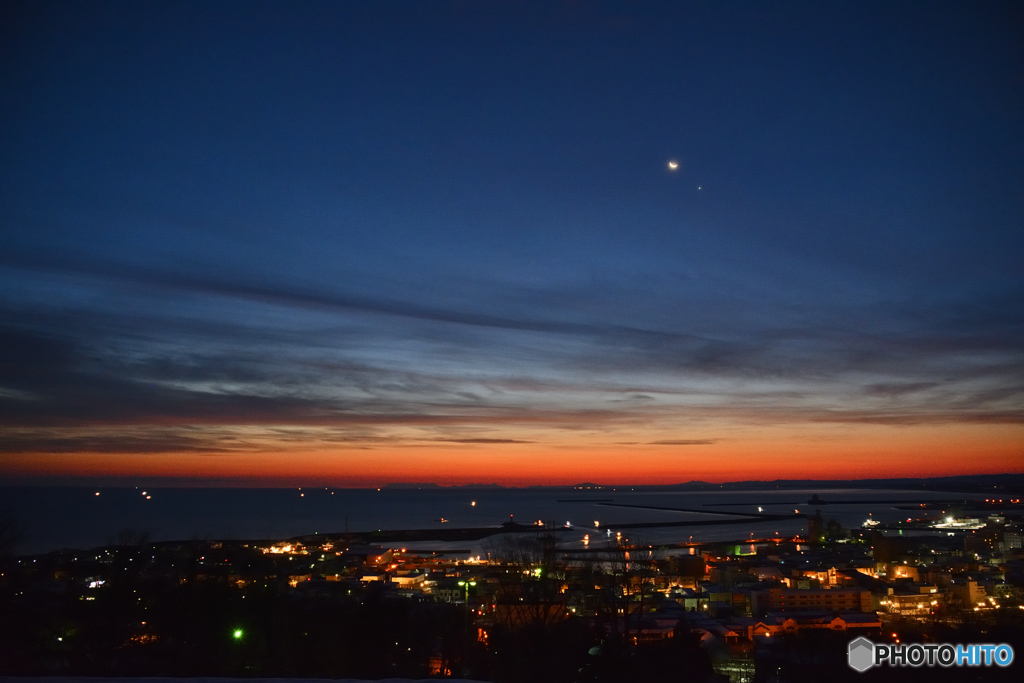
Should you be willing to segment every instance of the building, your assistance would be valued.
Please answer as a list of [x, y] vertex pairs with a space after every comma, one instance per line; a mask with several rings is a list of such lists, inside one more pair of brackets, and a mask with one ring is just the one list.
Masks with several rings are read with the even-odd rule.
[[855, 589], [794, 589], [772, 588], [765, 591], [753, 591], [752, 596], [752, 613], [758, 615], [770, 612], [806, 612], [810, 611], [861, 612], [873, 612], [870, 591]]

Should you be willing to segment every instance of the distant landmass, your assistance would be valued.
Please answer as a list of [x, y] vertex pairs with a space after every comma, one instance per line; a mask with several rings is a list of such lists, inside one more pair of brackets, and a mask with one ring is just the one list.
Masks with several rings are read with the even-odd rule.
[[435, 489], [446, 488], [434, 483], [388, 483], [381, 487], [382, 489], [397, 490], [408, 490], [431, 489]]
[[445, 486], [430, 482], [431, 483], [389, 483], [381, 487], [382, 489], [395, 490], [411, 490], [434, 489], [505, 489], [506, 487], [493, 483], [487, 484], [469, 484], [451, 485]]
[[[672, 484], [599, 483], [589, 482], [561, 485], [501, 485], [496, 483], [440, 484], [433, 482], [393, 482], [380, 486], [381, 490], [399, 491], [403, 490], [440, 491], [469, 490], [526, 490], [601, 491], [605, 492], [637, 490], [660, 491], [705, 491], [844, 488], [865, 489], [893, 489], [969, 493], [1024, 493], [1024, 473], [1000, 473], [954, 476], [856, 479], [852, 480], [806, 479], [747, 480], [717, 483], [695, 480]], [[147, 486], [167, 488], [194, 488], [198, 482], [202, 488], [288, 489], [293, 485], [246, 486], [238, 479], [210, 480], [199, 480], [186, 477], [77, 477], [9, 476], [0, 478], [0, 486], [61, 487], [120, 487]], [[334, 484], [331, 489], [361, 489], [378, 487], [358, 486], [351, 487]], [[327, 487], [327, 482], [308, 483], [311, 487]]]
[[443, 485], [431, 482], [391, 483], [384, 485], [381, 489], [396, 490], [488, 489], [555, 489], [588, 490], [642, 489], [653, 490], [753, 490], [807, 488], [823, 488], [908, 489], [958, 492], [1024, 492], [1024, 473], [1004, 473], [921, 478], [886, 478], [842, 480], [799, 479], [755, 480], [715, 483], [698, 480], [666, 485], [604, 484], [586, 482], [570, 485], [558, 485], [548, 486], [536, 485], [521, 487], [499, 485], [495, 483], [478, 484]]
[[1017, 492], [1024, 491], [1024, 473], [1002, 473], [996, 474], [964, 475], [926, 478], [889, 478], [841, 480], [787, 479], [767, 481], [749, 480], [717, 484], [694, 481], [661, 488], [669, 488], [681, 490], [720, 490], [739, 489], [760, 490], [776, 488], [823, 488], [907, 489], [966, 492]]

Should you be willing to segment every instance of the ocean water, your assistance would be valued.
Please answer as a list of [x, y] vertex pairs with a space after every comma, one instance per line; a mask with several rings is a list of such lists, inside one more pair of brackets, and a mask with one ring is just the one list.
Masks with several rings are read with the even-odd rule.
[[[905, 518], [912, 513], [899, 510], [890, 501], [956, 500], [957, 494], [913, 491], [823, 488], [701, 492], [630, 489], [579, 491], [563, 489], [441, 489], [395, 490], [316, 488], [261, 489], [0, 487], [0, 508], [15, 518], [25, 535], [16, 551], [21, 555], [67, 548], [87, 548], [111, 543], [122, 530], [146, 531], [152, 540], [217, 539], [273, 540], [314, 533], [457, 527], [493, 527], [512, 519], [525, 525], [539, 521], [573, 525], [573, 530], [564, 536], [566, 542], [579, 542], [585, 533], [595, 538], [617, 525], [642, 522], [726, 520], [725, 512], [756, 513], [759, 506], [767, 513], [813, 513], [816, 509], [848, 528], [860, 526], [869, 516], [883, 523]], [[767, 522], [750, 519], [736, 524], [627, 530], [622, 533], [633, 539], [659, 543], [734, 540], [800, 533], [806, 530], [806, 520]], [[625, 507], [632, 505], [696, 510], [692, 512]], [[819, 506], [807, 504], [813, 494], [833, 504]], [[421, 542], [415, 545], [444, 549], [447, 543]], [[478, 544], [468, 550], [480, 553]]]

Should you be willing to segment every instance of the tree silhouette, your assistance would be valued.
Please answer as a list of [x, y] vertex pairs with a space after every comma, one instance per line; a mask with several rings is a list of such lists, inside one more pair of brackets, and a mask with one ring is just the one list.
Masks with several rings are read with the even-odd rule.
[[0, 557], [8, 557], [12, 556], [15, 548], [25, 540], [24, 528], [9, 511], [0, 511]]

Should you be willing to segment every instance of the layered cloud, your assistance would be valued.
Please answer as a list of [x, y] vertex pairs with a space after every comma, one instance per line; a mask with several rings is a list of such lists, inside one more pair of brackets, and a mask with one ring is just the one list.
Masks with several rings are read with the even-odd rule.
[[219, 6], [146, 3], [127, 13], [20, 2], [0, 26], [0, 88], [0, 473], [150, 473], [167, 477], [328, 476], [338, 481], [441, 476], [550, 481], [742, 479], [902, 467], [904, 475], [1018, 467], [1024, 456], [1024, 192], [1024, 90], [1020, 86], [1021, 45], [1008, 4], [981, 13], [964, 3], [930, 11], [879, 4], [800, 7], [756, 17], [723, 4], [635, 3], [621, 16], [542, 2], [529, 12], [497, 3], [390, 6], [335, 3], [328, 12], [278, 2], [238, 19]]
[[[5, 434], [0, 450], [10, 453], [170, 453], [223, 454], [321, 448], [395, 449], [439, 446], [491, 448], [531, 446], [584, 448], [628, 444], [662, 447], [709, 447], [762, 430], [800, 430], [816, 424], [918, 426], [946, 424], [1019, 425], [1024, 421], [1024, 338], [1004, 302], [976, 301], [968, 316], [960, 303], [910, 317], [897, 306], [872, 308], [843, 323], [835, 323], [832, 310], [806, 311], [798, 328], [748, 316], [696, 334], [682, 324], [644, 327], [623, 322], [631, 317], [600, 305], [601, 291], [580, 307], [580, 297], [551, 292], [545, 305], [488, 307], [497, 282], [482, 283], [486, 295], [466, 309], [309, 291], [263, 282], [81, 266], [72, 268], [8, 265], [4, 278], [19, 285], [3, 300], [5, 324], [0, 329], [0, 423]], [[670, 306], [673, 296], [635, 291]]]

